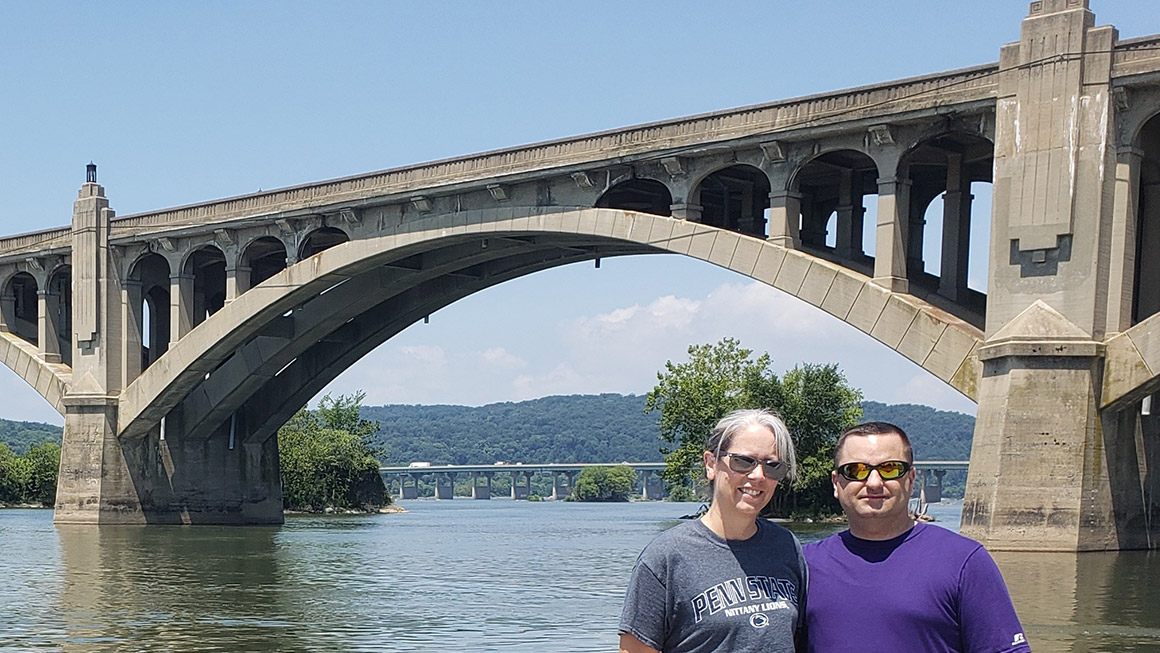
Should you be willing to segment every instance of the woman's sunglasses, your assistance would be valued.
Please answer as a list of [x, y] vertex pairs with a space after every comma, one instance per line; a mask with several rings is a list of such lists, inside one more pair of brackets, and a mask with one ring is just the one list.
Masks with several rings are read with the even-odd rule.
[[850, 481], [864, 481], [870, 476], [871, 472], [876, 470], [882, 480], [895, 480], [906, 474], [912, 466], [909, 462], [899, 461], [887, 461], [874, 465], [862, 462], [853, 462], [844, 464], [837, 467], [838, 474]]
[[763, 469], [764, 476], [769, 480], [778, 481], [784, 479], [788, 472], [788, 467], [784, 461], [773, 460], [761, 461], [747, 455], [732, 453], [725, 453], [720, 456], [726, 459], [728, 466], [732, 471], [742, 474], [747, 474], [751, 472], [760, 464]]

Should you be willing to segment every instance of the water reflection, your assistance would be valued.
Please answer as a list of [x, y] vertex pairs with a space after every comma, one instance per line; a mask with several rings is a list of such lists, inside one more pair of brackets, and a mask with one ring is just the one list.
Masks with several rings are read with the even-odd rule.
[[272, 650], [301, 647], [286, 623], [270, 616], [281, 614], [276, 549], [277, 527], [236, 528], [163, 526], [133, 527], [61, 526], [56, 528], [63, 564], [63, 585], [59, 593], [60, 647], [65, 651], [122, 650], [128, 647], [138, 650], [182, 650], [196, 646], [200, 650], [236, 650], [236, 641], [249, 641], [248, 650]]
[[[647, 541], [697, 506], [657, 503], [609, 505], [495, 501], [407, 502], [408, 514], [359, 517], [294, 517], [281, 527], [53, 527], [51, 511], [0, 511], [0, 649], [86, 651], [262, 651], [285, 650], [334, 651], [615, 651], [617, 621], [630, 566]], [[1160, 553], [1079, 554], [1001, 553], [995, 554], [1035, 651], [1160, 652]], [[825, 537], [843, 526], [835, 524], [790, 525], [804, 541]], [[943, 526], [956, 530], [958, 505], [932, 507]]]
[[1160, 552], [1127, 551], [1115, 553], [1038, 553], [996, 552], [994, 556], [1003, 573], [1029, 640], [1037, 650], [1085, 653], [1160, 652]]

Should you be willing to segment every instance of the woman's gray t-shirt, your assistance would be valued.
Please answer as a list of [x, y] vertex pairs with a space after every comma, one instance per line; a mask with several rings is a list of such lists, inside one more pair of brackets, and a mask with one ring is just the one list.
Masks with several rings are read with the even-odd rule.
[[620, 632], [631, 634], [646, 645], [668, 653], [688, 653], [726, 650], [733, 651], [792, 652], [804, 611], [807, 573], [799, 542], [793, 534], [778, 525], [759, 519], [757, 534], [746, 540], [724, 540], [697, 519], [677, 526], [659, 535], [644, 549], [633, 568], [620, 623]]

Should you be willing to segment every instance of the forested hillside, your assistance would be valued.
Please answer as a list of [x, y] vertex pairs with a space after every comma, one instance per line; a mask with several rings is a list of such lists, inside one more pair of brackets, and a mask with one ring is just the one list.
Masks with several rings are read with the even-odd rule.
[[549, 397], [516, 403], [499, 403], [480, 407], [450, 406], [398, 405], [362, 408], [362, 418], [381, 424], [375, 440], [383, 449], [385, 464], [406, 464], [413, 461], [427, 461], [437, 464], [490, 464], [498, 461], [542, 463], [549, 462], [660, 462], [659, 431], [655, 416], [643, 414], [644, 397], [639, 395], [600, 394]]
[[[374, 438], [385, 454], [382, 461], [389, 466], [424, 460], [436, 464], [489, 464], [497, 461], [538, 463], [551, 462], [636, 462], [661, 461], [659, 431], [655, 416], [643, 414], [644, 396], [605, 394], [548, 397], [524, 402], [491, 404], [483, 407], [403, 405], [363, 407], [362, 418], [379, 422], [380, 428]], [[864, 419], [897, 423], [911, 436], [918, 458], [968, 460], [974, 417], [913, 404], [889, 405], [869, 401], [863, 403]]]
[[863, 421], [884, 421], [892, 423], [903, 429], [911, 439], [916, 460], [969, 460], [975, 420], [972, 416], [956, 412], [937, 410], [926, 405], [906, 404], [889, 405], [871, 401], [863, 401]]
[[[441, 405], [398, 405], [362, 407], [362, 417], [381, 424], [373, 442], [383, 450], [383, 464], [406, 464], [413, 461], [459, 464], [481, 464], [497, 462], [641, 462], [662, 460], [656, 416], [643, 414], [644, 395], [601, 394], [547, 397], [523, 402], [493, 404], [480, 407]], [[888, 405], [867, 400], [863, 405], [863, 420], [880, 420], [898, 424], [911, 436], [917, 459], [968, 460], [974, 424], [973, 416], [911, 404]], [[43, 423], [0, 420], [0, 441], [19, 455], [35, 443], [61, 441], [61, 427]]]
[[62, 435], [62, 428], [48, 423], [12, 421], [0, 419], [0, 443], [6, 444], [13, 452], [19, 455], [25, 453], [31, 445], [48, 442], [60, 444]]

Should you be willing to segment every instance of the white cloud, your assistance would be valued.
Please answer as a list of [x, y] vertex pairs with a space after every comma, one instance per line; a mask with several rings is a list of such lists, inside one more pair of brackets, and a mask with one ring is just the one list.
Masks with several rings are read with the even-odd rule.
[[513, 370], [522, 369], [527, 367], [527, 361], [520, 357], [509, 352], [503, 347], [493, 347], [480, 352], [477, 357], [482, 360], [482, 364], [496, 370]]

